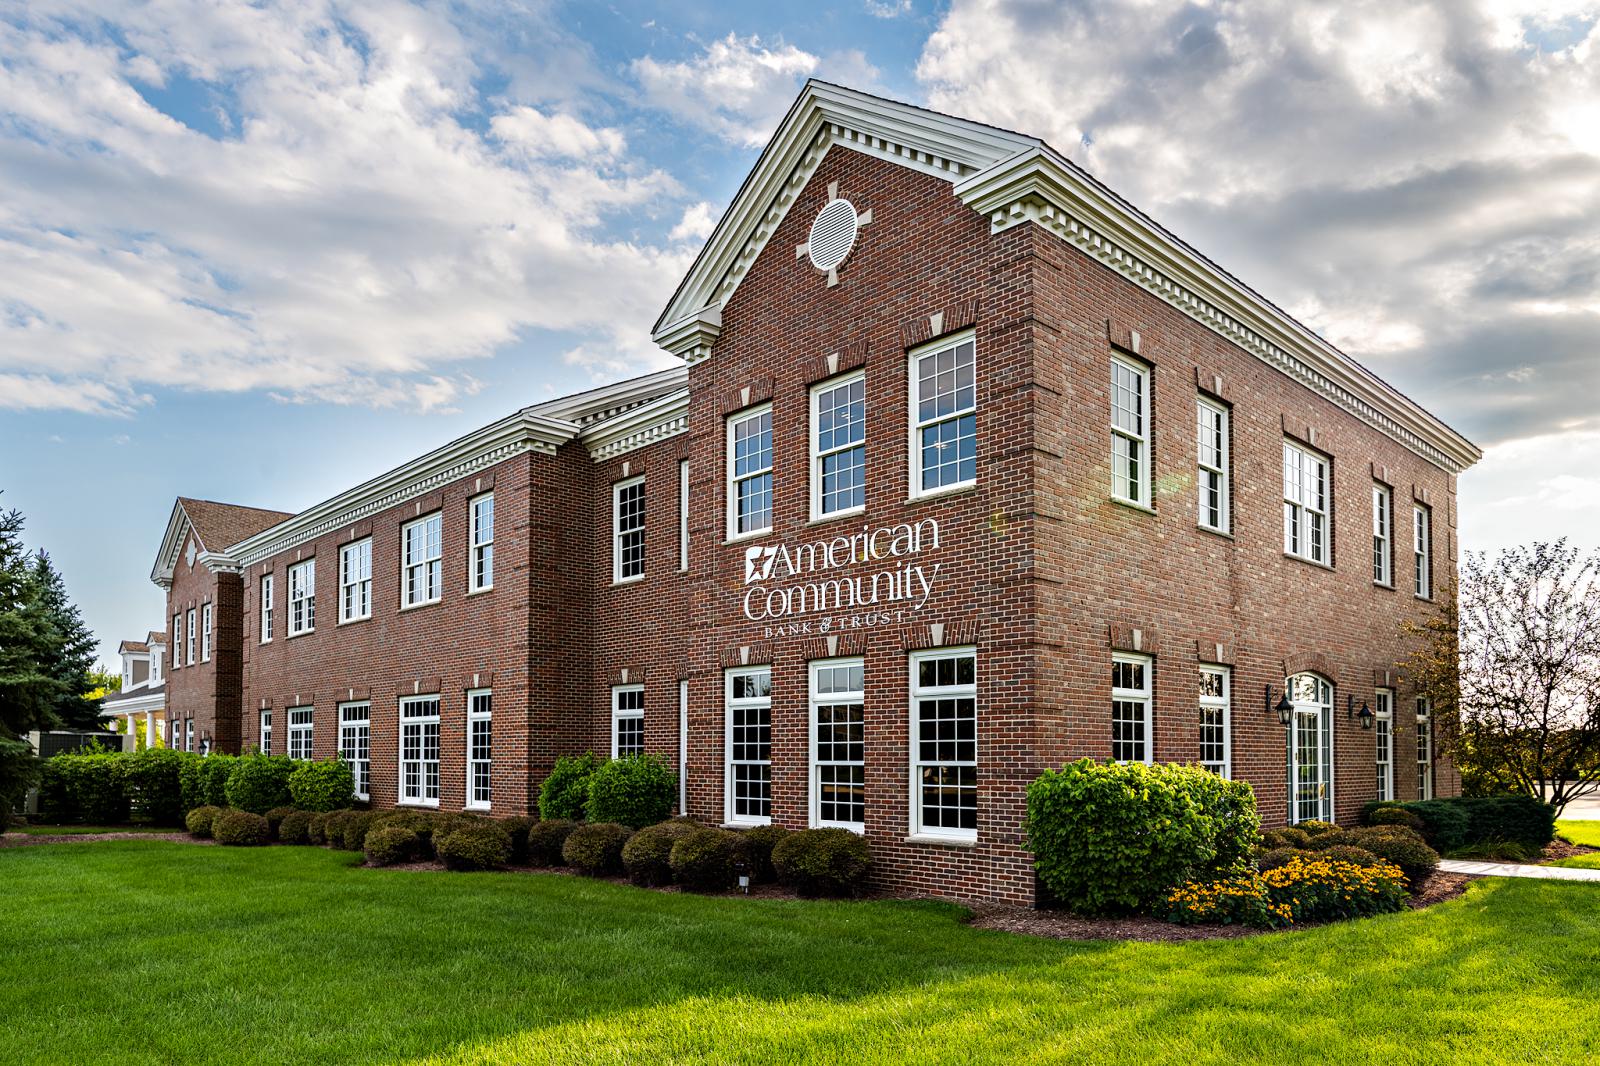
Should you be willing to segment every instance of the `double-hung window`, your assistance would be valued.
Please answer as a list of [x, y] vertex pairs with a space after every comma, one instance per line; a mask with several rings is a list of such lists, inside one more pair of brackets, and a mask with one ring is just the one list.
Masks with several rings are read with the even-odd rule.
[[913, 734], [912, 833], [963, 840], [975, 840], [977, 831], [976, 684], [976, 652], [972, 649], [938, 649], [914, 653], [909, 659]]
[[961, 487], [976, 482], [976, 412], [975, 341], [971, 335], [947, 340], [912, 355], [910, 377], [912, 385], [912, 458], [911, 495], [915, 496]]
[[303, 707], [292, 707], [288, 709], [287, 753], [292, 759], [309, 760], [313, 758], [313, 726], [314, 708], [309, 706]]
[[642, 476], [618, 483], [613, 488], [613, 580], [617, 583], [641, 579], [645, 572], [645, 517], [646, 513], [645, 480]]
[[259, 749], [262, 754], [271, 754], [271, 750], [273, 727], [273, 713], [269, 710], [261, 710], [259, 718]]
[[865, 798], [864, 773], [864, 723], [863, 660], [857, 659], [814, 661], [810, 667], [810, 696], [812, 751], [811, 824], [815, 827], [843, 827], [859, 831], [864, 828]]
[[274, 600], [274, 579], [271, 573], [262, 576], [260, 583], [260, 643], [269, 643], [273, 638]]
[[403, 558], [402, 563], [402, 606], [407, 607], [437, 602], [442, 596], [442, 515], [434, 513], [407, 524], [402, 529]]
[[644, 754], [645, 749], [644, 724], [644, 689], [642, 685], [614, 686], [612, 690], [612, 758], [619, 758]]
[[439, 752], [440, 698], [434, 695], [402, 698], [399, 705], [400, 729], [400, 779], [399, 802], [403, 804], [439, 806]]
[[1373, 489], [1373, 582], [1381, 586], [1393, 586], [1393, 502], [1391, 488], [1380, 483], [1375, 483]]
[[1197, 448], [1198, 522], [1201, 527], [1218, 532], [1228, 532], [1230, 527], [1229, 475], [1230, 417], [1227, 407], [1200, 397], [1197, 401]]
[[690, 474], [688, 460], [681, 460], [678, 467], [679, 475], [679, 571], [689, 570], [689, 482]]
[[467, 727], [467, 787], [466, 808], [486, 810], [491, 807], [492, 719], [492, 692], [485, 689], [469, 691], [467, 695], [468, 712]]
[[1422, 801], [1433, 799], [1433, 754], [1430, 706], [1428, 699], [1419, 696], [1416, 700], [1417, 763], [1417, 800]]
[[184, 666], [182, 620], [184, 616], [180, 613], [173, 615], [172, 665], [174, 669]]
[[314, 558], [289, 566], [288, 573], [289, 599], [289, 637], [313, 631], [315, 622], [315, 579]]
[[1329, 566], [1328, 539], [1328, 463], [1326, 458], [1299, 445], [1284, 441], [1284, 550], [1287, 555]]
[[213, 606], [210, 602], [201, 605], [200, 662], [210, 661], [212, 648]]
[[1393, 773], [1393, 722], [1394, 692], [1389, 689], [1378, 689], [1374, 695], [1377, 705], [1375, 713], [1376, 751], [1376, 787], [1375, 798], [1379, 801], [1389, 801], [1394, 799]]
[[860, 511], [865, 505], [865, 378], [862, 372], [819, 386], [812, 390], [812, 518], [818, 518]]
[[198, 661], [196, 657], [196, 611], [193, 607], [186, 611], [186, 629], [185, 652], [186, 662], [192, 665]]
[[1112, 663], [1111, 749], [1113, 761], [1153, 763], [1151, 710], [1152, 698], [1152, 662], [1147, 656], [1115, 654]]
[[351, 766], [355, 795], [362, 800], [370, 800], [370, 704], [366, 702], [344, 704], [340, 706], [339, 757]]
[[184, 729], [184, 746], [183, 750], [187, 752], [193, 752], [195, 749], [194, 743], [195, 735], [193, 718], [186, 718]]
[[1417, 597], [1428, 600], [1432, 595], [1431, 552], [1431, 513], [1428, 507], [1419, 504], [1414, 506], [1413, 521], [1414, 592]]
[[734, 668], [726, 673], [726, 818], [731, 823], [751, 825], [770, 824], [771, 780], [771, 667]]
[[1201, 766], [1225, 778], [1231, 777], [1230, 669], [1224, 666], [1202, 665], [1199, 671], [1200, 756]]
[[727, 423], [729, 538], [769, 531], [773, 523], [773, 457], [772, 408], [767, 405], [731, 416]]
[[1112, 497], [1116, 499], [1145, 507], [1150, 507], [1150, 434], [1149, 371], [1146, 366], [1113, 355], [1111, 370]]
[[343, 546], [340, 551], [340, 622], [346, 622], [369, 618], [371, 614], [371, 557], [372, 542], [370, 537]]
[[474, 498], [470, 504], [470, 534], [469, 591], [482, 591], [493, 587], [494, 539], [494, 499], [492, 493]]

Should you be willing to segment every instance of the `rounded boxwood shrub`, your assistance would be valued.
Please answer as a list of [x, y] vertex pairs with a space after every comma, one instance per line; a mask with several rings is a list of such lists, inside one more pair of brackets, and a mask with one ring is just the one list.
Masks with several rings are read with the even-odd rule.
[[416, 832], [404, 825], [391, 823], [374, 826], [366, 835], [364, 843], [364, 852], [367, 863], [374, 866], [389, 866], [408, 861], [418, 856], [421, 844]]
[[349, 807], [354, 800], [354, 779], [350, 764], [336, 757], [328, 760], [298, 762], [288, 778], [288, 787], [294, 807], [305, 810], [329, 812]]
[[506, 830], [511, 841], [512, 849], [510, 861], [512, 865], [524, 865], [528, 863], [528, 832], [539, 820], [526, 816], [518, 816], [502, 820], [501, 824]]
[[615, 823], [591, 823], [578, 826], [570, 832], [563, 845], [562, 854], [566, 864], [589, 876], [613, 876], [622, 873], [621, 852], [632, 832], [628, 827]]
[[539, 801], [539, 811], [542, 819], [578, 821], [585, 819], [589, 793], [589, 779], [601, 763], [592, 752], [578, 756], [559, 756], [552, 770], [541, 785]]
[[269, 842], [270, 832], [267, 820], [264, 816], [231, 808], [218, 811], [210, 831], [219, 844], [235, 846], [259, 846]]
[[271, 838], [275, 840], [279, 839], [279, 831], [281, 823], [286, 816], [293, 812], [294, 808], [289, 806], [275, 807], [265, 813]]
[[1314, 853], [1303, 849], [1281, 847], [1264, 851], [1256, 857], [1256, 863], [1257, 869], [1263, 872], [1281, 867], [1293, 859], [1309, 857]]
[[[1179, 884], [1191, 880], [1209, 880], [1244, 868], [1257, 842], [1259, 822], [1253, 791], [1246, 782], [1224, 779], [1197, 766], [1098, 763], [1087, 758], [1042, 774], [1028, 786], [1025, 831], [1040, 881], [1065, 906], [1085, 914], [1147, 911]], [[784, 866], [777, 848], [773, 857], [781, 878]], [[793, 836], [780, 847], [794, 844]]]
[[633, 883], [645, 887], [670, 884], [673, 876], [671, 857], [673, 846], [678, 839], [695, 830], [693, 825], [680, 822], [667, 821], [641, 829], [631, 836], [622, 850], [622, 861], [628, 876]]
[[1261, 834], [1261, 840], [1267, 849], [1292, 848], [1304, 849], [1310, 844], [1311, 836], [1303, 830], [1293, 827], [1281, 827], [1276, 829], [1269, 830]]
[[278, 838], [281, 843], [293, 845], [309, 844], [309, 826], [313, 812], [291, 810], [279, 821]]
[[659, 823], [670, 816], [677, 790], [677, 774], [657, 755], [636, 755], [611, 760], [599, 766], [589, 779], [589, 797], [585, 816], [596, 822], [612, 822], [636, 829]]
[[1438, 867], [1439, 855], [1419, 838], [1416, 833], [1399, 826], [1380, 826], [1350, 831], [1351, 843], [1400, 868], [1411, 892], [1417, 892]]
[[340, 822], [340, 836], [338, 844], [343, 850], [354, 851], [363, 851], [366, 836], [374, 821], [374, 814], [369, 811], [352, 811]]
[[1339, 826], [1334, 823], [1312, 819], [1298, 822], [1293, 827], [1305, 833], [1310, 837], [1315, 838], [1322, 835], [1339, 831]]
[[752, 882], [760, 884], [773, 883], [778, 879], [772, 859], [772, 853], [777, 844], [789, 835], [789, 830], [778, 826], [769, 825], [755, 827], [742, 831], [746, 842]]
[[575, 822], [564, 819], [544, 819], [529, 828], [526, 838], [526, 863], [536, 866], [561, 866], [566, 863], [562, 853], [567, 838], [577, 826]]
[[1401, 825], [1420, 832], [1423, 827], [1423, 821], [1419, 816], [1398, 806], [1379, 807], [1372, 810], [1365, 816], [1365, 824], [1370, 826], [1387, 825]]
[[864, 838], [845, 828], [806, 829], [791, 833], [774, 847], [772, 857], [779, 882], [791, 886], [803, 896], [856, 896], [864, 892], [871, 863], [870, 848]]
[[240, 757], [235, 762], [226, 784], [226, 795], [230, 806], [255, 813], [264, 813], [274, 808], [293, 805], [287, 781], [300, 764], [286, 756], [269, 756], [256, 753]]
[[1324, 859], [1334, 862], [1343, 862], [1358, 866], [1367, 867], [1378, 864], [1381, 860], [1370, 850], [1352, 844], [1343, 844], [1321, 850], [1318, 854]]
[[673, 843], [669, 858], [673, 876], [685, 889], [700, 892], [722, 892], [733, 886], [739, 873], [748, 870], [748, 844], [741, 833], [719, 828], [691, 828]]
[[436, 838], [436, 853], [447, 869], [462, 871], [490, 870], [504, 867], [509, 861], [512, 849], [510, 835], [497, 821], [489, 819], [475, 819], [470, 823], [456, 824], [447, 834]]
[[198, 838], [211, 838], [213, 830], [213, 823], [221, 808], [209, 805], [203, 805], [192, 810], [186, 815], [185, 824], [188, 832]]
[[340, 850], [343, 846], [342, 839], [343, 825], [345, 820], [353, 811], [346, 809], [327, 812], [327, 817], [323, 829], [325, 844]]
[[328, 812], [311, 812], [307, 825], [307, 842], [314, 846], [323, 846], [326, 842], [326, 827], [329, 816]]
[[433, 843], [433, 836], [440, 820], [439, 816], [433, 811], [410, 808], [400, 808], [381, 813], [374, 823], [374, 828], [379, 825], [399, 825], [411, 829], [417, 836], [420, 848], [419, 858], [434, 858]]

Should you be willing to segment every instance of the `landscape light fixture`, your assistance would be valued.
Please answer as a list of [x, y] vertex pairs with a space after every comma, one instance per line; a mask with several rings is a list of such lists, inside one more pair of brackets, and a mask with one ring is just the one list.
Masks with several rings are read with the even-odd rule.
[[1371, 730], [1374, 724], [1375, 716], [1368, 704], [1364, 701], [1358, 713], [1354, 707], [1353, 696], [1347, 696], [1346, 719], [1359, 718], [1362, 730]]
[[1285, 692], [1274, 705], [1272, 698], [1273, 687], [1269, 683], [1266, 687], [1266, 703], [1269, 713], [1276, 711], [1281, 724], [1286, 727], [1290, 724], [1293, 712], [1293, 704], [1289, 701]]

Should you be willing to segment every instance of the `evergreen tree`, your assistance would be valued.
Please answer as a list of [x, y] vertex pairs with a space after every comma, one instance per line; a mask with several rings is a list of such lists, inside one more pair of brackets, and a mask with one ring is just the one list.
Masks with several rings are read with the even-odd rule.
[[47, 554], [41, 550], [33, 557], [33, 575], [47, 639], [42, 662], [42, 671], [56, 683], [52, 706], [53, 716], [64, 728], [90, 730], [101, 727], [102, 698], [85, 699], [97, 687], [93, 675], [97, 642], [92, 632], [85, 623], [77, 606], [69, 599], [63, 578]]
[[20, 538], [24, 523], [19, 511], [0, 512], [0, 822], [18, 801], [37, 776], [36, 761], [22, 735], [29, 731], [48, 727], [53, 721], [51, 709], [55, 701], [56, 684], [41, 668], [40, 652], [44, 644], [32, 562]]

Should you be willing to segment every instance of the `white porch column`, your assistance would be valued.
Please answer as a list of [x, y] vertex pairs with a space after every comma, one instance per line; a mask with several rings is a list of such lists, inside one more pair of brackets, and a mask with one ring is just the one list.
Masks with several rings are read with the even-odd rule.
[[147, 712], [146, 715], [145, 741], [147, 749], [154, 747], [155, 733], [155, 722], [153, 712]]

